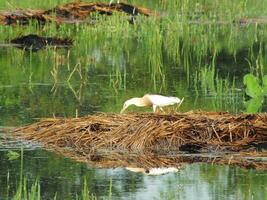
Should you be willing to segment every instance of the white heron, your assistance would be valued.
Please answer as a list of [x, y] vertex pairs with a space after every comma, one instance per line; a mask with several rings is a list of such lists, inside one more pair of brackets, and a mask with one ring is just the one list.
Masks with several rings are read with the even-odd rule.
[[140, 172], [146, 175], [163, 175], [169, 173], [175, 173], [179, 171], [179, 169], [174, 167], [170, 167], [154, 168], [146, 169], [142, 168], [138, 168], [126, 167], [126, 169], [133, 172], [140, 173]]
[[119, 112], [122, 113], [131, 105], [134, 105], [138, 107], [142, 107], [151, 106], [153, 107], [153, 111], [156, 112], [158, 106], [162, 111], [163, 111], [162, 107], [178, 104], [178, 106], [180, 106], [184, 99], [183, 97], [182, 100], [177, 97], [168, 96], [164, 96], [155, 94], [146, 94], [142, 97], [140, 98], [134, 97], [136, 98], [132, 98], [126, 101], [125, 102], [121, 111]]

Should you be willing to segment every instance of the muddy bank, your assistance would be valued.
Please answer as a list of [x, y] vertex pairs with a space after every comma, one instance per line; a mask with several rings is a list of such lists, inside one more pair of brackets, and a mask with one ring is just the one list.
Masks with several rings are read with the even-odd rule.
[[46, 10], [33, 10], [29, 9], [25, 10], [5, 11], [0, 12], [0, 24], [5, 25], [14, 25], [18, 24], [23, 25], [28, 25], [31, 20], [38, 22], [38, 24], [43, 25], [49, 22], [56, 22], [57, 24], [66, 23], [76, 23], [87, 22], [91, 14], [96, 13], [103, 15], [112, 15], [116, 12], [117, 13], [122, 13], [133, 16], [139, 15], [150, 16], [155, 16], [157, 15], [155, 11], [125, 3], [110, 3], [112, 4], [104, 3], [80, 2], [75, 2], [65, 4], [57, 6], [57, 7]]

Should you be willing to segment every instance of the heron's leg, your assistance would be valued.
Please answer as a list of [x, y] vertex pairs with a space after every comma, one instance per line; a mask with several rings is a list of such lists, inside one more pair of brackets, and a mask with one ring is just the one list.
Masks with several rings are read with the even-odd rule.
[[155, 105], [153, 105], [153, 112], [155, 113], [157, 109], [157, 106]]
[[177, 112], [178, 112], [179, 108], [183, 102], [184, 98], [183, 97], [179, 104], [176, 105], [178, 106], [176, 106], [174, 111]]
[[177, 109], [179, 109], [180, 105], [183, 103], [184, 99], [183, 97], [182, 99], [178, 105]]
[[162, 107], [159, 107], [162, 112], [165, 113], [165, 112]]

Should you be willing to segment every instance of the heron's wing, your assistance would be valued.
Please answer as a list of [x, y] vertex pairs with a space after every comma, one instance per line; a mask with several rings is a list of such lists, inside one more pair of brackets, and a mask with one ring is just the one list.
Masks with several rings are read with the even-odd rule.
[[154, 105], [156, 105], [160, 107], [163, 106], [174, 105], [172, 104], [178, 103], [172, 99], [172, 98], [160, 95], [146, 95], [152, 103]]

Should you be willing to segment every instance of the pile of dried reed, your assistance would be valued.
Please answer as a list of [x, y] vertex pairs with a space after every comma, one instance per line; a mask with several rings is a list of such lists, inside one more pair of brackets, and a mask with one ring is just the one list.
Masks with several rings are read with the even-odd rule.
[[267, 162], [258, 158], [267, 156], [265, 151], [257, 151], [257, 148], [266, 148], [267, 142], [267, 114], [244, 114], [232, 115], [228, 113], [200, 112], [190, 112], [186, 113], [164, 114], [141, 113], [129, 114], [98, 114], [80, 118], [64, 119], [66, 118], [58, 118], [44, 119], [36, 123], [15, 129], [9, 129], [10, 135], [16, 139], [21, 139], [41, 143], [47, 149], [81, 162], [85, 162], [92, 166], [99, 167], [140, 167], [144, 168], [163, 167], [175, 167], [179, 168], [185, 163], [189, 163], [202, 162], [235, 165], [246, 168], [267, 169]]
[[146, 8], [139, 7], [135, 6], [125, 3], [118, 3], [120, 4], [114, 3], [110, 4], [106, 3], [81, 2], [77, 2], [69, 3], [50, 9], [46, 10], [29, 10], [31, 9], [23, 10], [17, 10], [8, 12], [6, 11], [0, 13], [0, 24], [5, 25], [10, 25], [14, 24], [27, 25], [30, 20], [36, 20], [39, 24], [43, 24], [53, 21], [59, 24], [62, 23], [71, 23], [84, 22], [88, 16], [93, 13], [97, 13], [107, 15], [111, 15], [115, 12], [120, 12], [125, 13], [132, 16], [140, 14], [147, 16], [156, 15], [154, 12]]
[[54, 145], [58, 147], [71, 147], [75, 149], [82, 149], [86, 152], [91, 152], [97, 149], [111, 149], [136, 151], [151, 150], [180, 150], [193, 152], [230, 151], [235, 151], [248, 150], [255, 146], [267, 143], [267, 114], [244, 114], [232, 115], [227, 113], [197, 112], [189, 112], [187, 113], [166, 114], [162, 115], [149, 113], [145, 114], [98, 114], [80, 118], [66, 119], [62, 118], [54, 119], [44, 119], [39, 122], [19, 128], [15, 130], [16, 136], [28, 140], [41, 142], [46, 145]]

